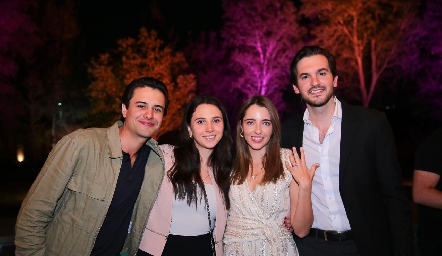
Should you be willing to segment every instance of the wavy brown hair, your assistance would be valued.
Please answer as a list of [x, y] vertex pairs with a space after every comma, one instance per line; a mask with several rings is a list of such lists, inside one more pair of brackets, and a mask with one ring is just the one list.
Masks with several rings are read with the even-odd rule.
[[284, 177], [284, 171], [280, 153], [281, 124], [277, 110], [271, 100], [263, 96], [253, 96], [244, 102], [239, 111], [236, 129], [236, 151], [231, 178], [231, 184], [242, 184], [246, 179], [249, 171], [249, 167], [252, 162], [249, 146], [244, 138], [240, 136], [243, 120], [246, 112], [251, 106], [255, 105], [266, 108], [269, 112], [272, 125], [272, 134], [268, 143], [266, 146], [266, 153], [262, 163], [265, 171], [263, 179], [261, 183], [262, 184], [269, 182], [275, 183], [280, 177]]

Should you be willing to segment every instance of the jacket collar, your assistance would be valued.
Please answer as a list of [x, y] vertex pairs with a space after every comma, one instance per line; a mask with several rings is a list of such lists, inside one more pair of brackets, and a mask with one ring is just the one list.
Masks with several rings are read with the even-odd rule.
[[[121, 158], [122, 156], [122, 147], [120, 139], [119, 130], [119, 128], [123, 125], [123, 121], [116, 121], [112, 126], [107, 129], [107, 135], [109, 150], [109, 157], [112, 158]], [[161, 157], [162, 160], [164, 160], [162, 155], [159, 150], [158, 143], [155, 139], [151, 138], [150, 139], [146, 141], [146, 145], [151, 148], [151, 150]]]

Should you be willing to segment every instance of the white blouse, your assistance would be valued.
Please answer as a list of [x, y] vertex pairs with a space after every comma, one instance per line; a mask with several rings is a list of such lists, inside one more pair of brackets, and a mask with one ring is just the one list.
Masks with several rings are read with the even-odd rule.
[[[189, 206], [187, 203], [187, 199], [182, 200], [174, 199], [172, 207], [172, 220], [170, 230], [170, 234], [176, 235], [187, 236], [196, 236], [205, 234], [209, 233], [209, 226], [208, 215], [206, 210], [206, 206], [204, 197], [202, 193], [201, 194], [199, 188], [197, 192], [198, 196], [198, 200], [197, 204], [193, 203]], [[204, 184], [208, 199], [210, 212], [211, 221], [212, 229], [214, 226], [216, 215], [216, 200], [215, 195], [214, 188], [212, 184]]]

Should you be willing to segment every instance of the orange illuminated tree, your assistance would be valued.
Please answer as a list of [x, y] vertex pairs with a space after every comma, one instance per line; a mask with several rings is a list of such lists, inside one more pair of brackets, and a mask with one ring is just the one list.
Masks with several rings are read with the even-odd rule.
[[408, 0], [395, 1], [385, 0], [302, 0], [301, 13], [312, 21], [313, 27], [311, 34], [314, 38], [313, 43], [318, 44], [334, 53], [338, 60], [338, 67], [340, 76], [339, 87], [346, 87], [346, 93], [357, 99], [365, 106], [369, 106], [370, 102], [383, 74], [390, 68], [401, 66], [402, 54], [417, 54], [414, 50], [409, 48], [413, 42], [409, 33], [418, 22], [415, 13], [416, 8], [414, 5], [416, 1]]
[[188, 66], [183, 54], [179, 52], [175, 52], [172, 47], [164, 44], [164, 42], [157, 37], [157, 32], [153, 30], [149, 31], [145, 28], [141, 28], [137, 39], [131, 38], [127, 38], [118, 40], [118, 48], [102, 54], [92, 60], [88, 71], [93, 78], [93, 81], [88, 88], [88, 94], [93, 105], [91, 115], [94, 125], [108, 125], [117, 120], [121, 117], [121, 97], [126, 85], [136, 78], [147, 76], [156, 78], [164, 82], [168, 88], [170, 103], [167, 114], [163, 121], [162, 127], [156, 136], [158, 137], [165, 132], [177, 129], [181, 123], [182, 115], [182, 108], [194, 94], [196, 83], [195, 77], [193, 74], [186, 72]]

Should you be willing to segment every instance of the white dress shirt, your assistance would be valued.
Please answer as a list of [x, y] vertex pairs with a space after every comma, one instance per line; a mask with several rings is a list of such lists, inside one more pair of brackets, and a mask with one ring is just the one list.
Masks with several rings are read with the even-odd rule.
[[312, 227], [324, 230], [346, 231], [351, 229], [342, 200], [339, 189], [339, 172], [340, 150], [342, 115], [342, 110], [340, 101], [335, 96], [334, 100], [336, 104], [334, 114], [331, 120], [330, 126], [322, 143], [320, 143], [319, 129], [313, 125], [309, 118], [309, 113], [307, 109], [304, 114], [303, 148], [305, 152], [307, 166], [309, 167], [314, 163], [319, 163], [320, 167], [316, 171], [313, 180], [312, 199], [314, 219]]

